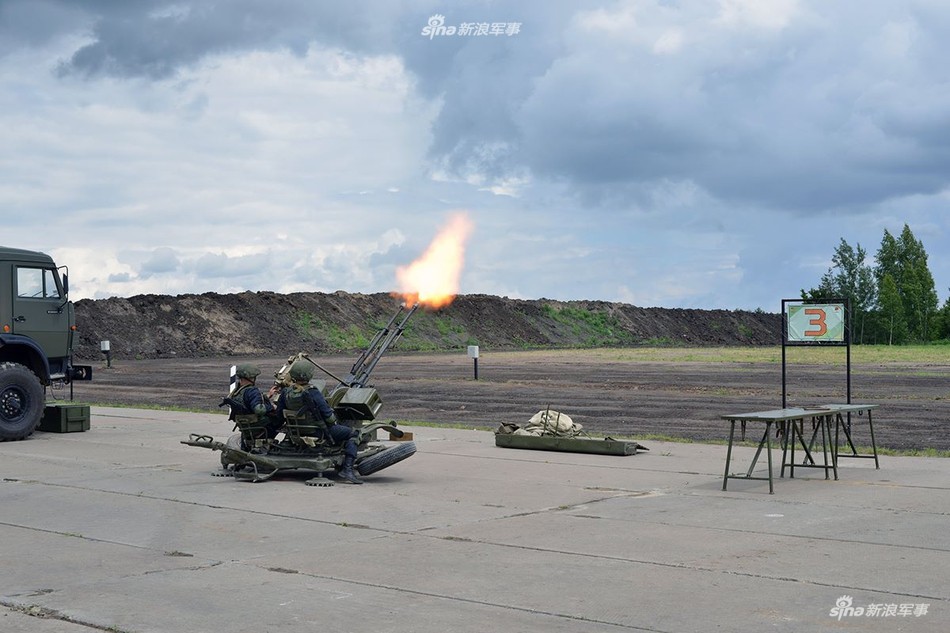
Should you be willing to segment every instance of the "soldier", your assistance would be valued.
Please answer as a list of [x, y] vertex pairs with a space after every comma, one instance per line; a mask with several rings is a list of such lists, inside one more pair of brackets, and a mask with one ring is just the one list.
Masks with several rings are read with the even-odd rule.
[[335, 414], [320, 391], [309, 384], [313, 374], [313, 365], [302, 359], [294, 362], [289, 371], [289, 376], [293, 384], [283, 389], [277, 403], [277, 417], [282, 420], [286, 414], [292, 414], [319, 429], [318, 433], [335, 444], [344, 446], [345, 456], [339, 475], [343, 480], [353, 484], [363, 483], [353, 468], [357, 454], [357, 441], [358, 431], [344, 425], [338, 424]]
[[251, 364], [241, 364], [236, 369], [237, 384], [236, 389], [223, 400], [220, 406], [230, 405], [231, 411], [229, 419], [233, 421], [242, 429], [242, 448], [246, 450], [252, 448], [247, 445], [246, 439], [255, 439], [274, 438], [277, 433], [277, 425], [275, 420], [273, 406], [262, 394], [260, 390], [256, 385], [256, 379], [260, 372], [258, 368]]

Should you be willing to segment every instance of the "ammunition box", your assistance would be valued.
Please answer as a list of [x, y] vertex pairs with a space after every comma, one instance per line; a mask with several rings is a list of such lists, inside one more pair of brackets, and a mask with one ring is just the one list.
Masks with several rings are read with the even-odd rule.
[[382, 405], [381, 399], [376, 389], [371, 387], [349, 388], [340, 400], [336, 407], [346, 411], [345, 417], [348, 419], [370, 420], [374, 420]]
[[38, 429], [42, 431], [59, 433], [82, 432], [90, 429], [90, 407], [87, 405], [58, 403], [46, 405]]

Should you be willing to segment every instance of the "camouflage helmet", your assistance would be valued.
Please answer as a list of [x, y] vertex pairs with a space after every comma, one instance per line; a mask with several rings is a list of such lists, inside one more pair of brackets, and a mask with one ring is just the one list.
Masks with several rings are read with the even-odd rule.
[[241, 364], [236, 367], [236, 375], [238, 378], [242, 378], [250, 380], [255, 380], [257, 376], [262, 372], [254, 365], [250, 364]]
[[289, 376], [291, 380], [298, 383], [309, 382], [313, 375], [313, 366], [307, 361], [301, 359], [294, 362], [289, 369]]

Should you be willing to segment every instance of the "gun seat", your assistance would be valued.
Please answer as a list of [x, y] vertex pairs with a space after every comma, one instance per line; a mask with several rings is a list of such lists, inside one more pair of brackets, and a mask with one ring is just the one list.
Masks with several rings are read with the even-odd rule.
[[268, 440], [268, 430], [264, 422], [256, 414], [239, 414], [234, 417], [234, 421], [242, 437], [242, 444], [248, 448], [260, 446], [264, 441]]
[[284, 411], [284, 425], [282, 428], [287, 438], [296, 445], [305, 445], [311, 447], [326, 444], [323, 432], [325, 428], [325, 424], [305, 415], [301, 415], [288, 411]]

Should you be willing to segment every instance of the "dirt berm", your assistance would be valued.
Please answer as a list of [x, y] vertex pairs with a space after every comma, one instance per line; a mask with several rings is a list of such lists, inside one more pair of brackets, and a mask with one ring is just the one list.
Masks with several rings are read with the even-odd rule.
[[[586, 301], [515, 300], [483, 295], [463, 295], [442, 311], [418, 311], [407, 324], [406, 332], [372, 375], [384, 401], [383, 419], [494, 428], [502, 422], [522, 423], [547, 406], [566, 413], [592, 433], [640, 437], [653, 434], [702, 440], [724, 440], [727, 430], [720, 415], [777, 408], [782, 402], [782, 366], [776, 362], [722, 362], [715, 347], [741, 345], [781, 346], [780, 315], [757, 312], [640, 308], [623, 304]], [[230, 365], [254, 361], [262, 370], [261, 384], [267, 384], [288, 356], [299, 351], [313, 352], [328, 372], [344, 377], [358, 354], [399, 309], [399, 301], [385, 294], [281, 294], [247, 292], [229, 295], [141, 296], [77, 302], [81, 357], [95, 361], [94, 381], [72, 383], [76, 399], [97, 404], [170, 407], [223, 411], [217, 407], [228, 387]], [[880, 404], [880, 416], [875, 415], [878, 446], [893, 448], [950, 450], [950, 438], [945, 431], [950, 412], [946, 364], [905, 362], [888, 364], [855, 363], [851, 377], [853, 402]], [[842, 362], [823, 364], [806, 359], [790, 368], [786, 393], [790, 407], [845, 401], [847, 380]], [[637, 348], [667, 347], [672, 361], [641, 360]], [[478, 380], [464, 350], [466, 345], [480, 345]], [[111, 341], [111, 367], [100, 352], [99, 341]], [[868, 446], [868, 424], [859, 424], [863, 437], [858, 440]]]
[[[388, 294], [314, 293], [277, 294], [270, 292], [245, 292], [236, 294], [152, 295], [78, 301], [76, 307], [79, 336], [77, 358], [101, 358], [100, 341], [109, 340], [113, 358], [137, 359], [280, 355], [296, 349], [324, 353], [344, 353], [364, 348], [378, 330], [387, 323], [401, 302]], [[778, 314], [745, 311], [643, 308], [626, 304], [591, 301], [518, 300], [488, 295], [459, 295], [451, 305], [438, 311], [419, 310], [413, 317], [397, 348], [403, 351], [445, 351], [477, 345], [496, 350], [657, 345], [780, 345], [781, 320]]]

